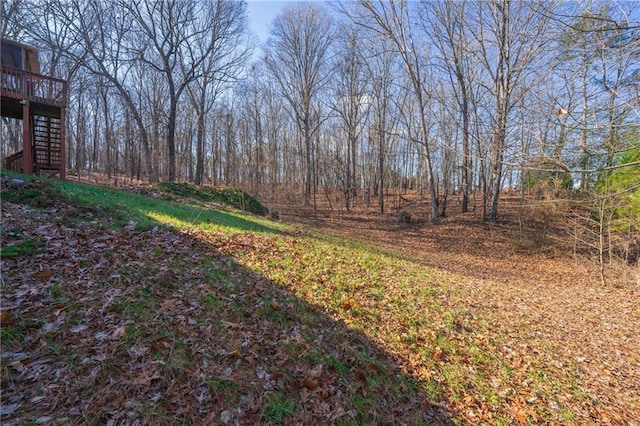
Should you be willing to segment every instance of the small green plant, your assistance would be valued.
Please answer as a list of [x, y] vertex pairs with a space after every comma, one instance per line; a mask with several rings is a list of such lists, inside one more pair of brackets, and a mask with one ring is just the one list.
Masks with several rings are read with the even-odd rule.
[[7, 348], [14, 347], [20, 344], [21, 341], [24, 341], [23, 331], [17, 326], [9, 325], [11, 326], [2, 326], [0, 329], [0, 336], [3, 348]]
[[216, 269], [209, 269], [207, 271], [204, 279], [206, 283], [213, 283], [221, 281], [226, 278], [226, 273], [223, 271]]
[[222, 303], [221, 299], [216, 295], [212, 293], [208, 293], [204, 298], [204, 300], [203, 304], [205, 308], [207, 311], [214, 312], [219, 308]]
[[341, 361], [336, 358], [332, 356], [328, 356], [326, 360], [327, 366], [335, 371], [340, 374], [347, 374], [349, 370], [348, 369]]
[[217, 393], [220, 392], [225, 394], [239, 390], [239, 385], [232, 381], [225, 379], [210, 379], [206, 381], [207, 385], [211, 392]]
[[295, 403], [287, 398], [280, 392], [269, 395], [267, 398], [266, 403], [261, 413], [261, 419], [278, 424], [283, 424], [286, 418], [294, 416], [295, 410]]
[[113, 305], [113, 309], [117, 312], [126, 314], [126, 315], [130, 316], [134, 315], [137, 311], [136, 307], [135, 306], [130, 300], [126, 299], [122, 299]]
[[359, 394], [354, 394], [350, 399], [351, 404], [356, 411], [358, 416], [359, 424], [364, 424], [370, 422], [370, 412], [374, 411], [378, 404], [378, 400], [374, 395], [370, 395], [366, 396]]

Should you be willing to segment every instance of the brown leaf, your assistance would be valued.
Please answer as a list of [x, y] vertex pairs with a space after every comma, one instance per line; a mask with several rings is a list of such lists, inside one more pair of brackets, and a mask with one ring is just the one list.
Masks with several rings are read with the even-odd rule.
[[152, 348], [157, 350], [158, 349], [170, 349], [172, 345], [169, 342], [165, 341], [160, 341], [152, 344]]
[[314, 390], [318, 387], [318, 381], [314, 379], [308, 378], [303, 381], [304, 388], [305, 387], [308, 389], [313, 391]]
[[161, 378], [160, 374], [156, 371], [151, 375], [149, 375], [145, 372], [133, 380], [133, 384], [146, 386], [150, 386], [152, 381]]
[[36, 272], [33, 276], [34, 279], [46, 280], [52, 277], [53, 276], [53, 272], [50, 270], [47, 269], [43, 270]]
[[442, 361], [444, 357], [444, 354], [441, 348], [440, 347], [436, 347], [436, 349], [433, 355], [433, 359], [436, 361]]
[[366, 373], [362, 370], [359, 369], [354, 371], [354, 375], [357, 380], [362, 382], [366, 382], [367, 377]]
[[516, 414], [516, 419], [517, 419], [519, 423], [526, 425], [527, 423], [527, 418], [526, 414], [523, 410], [519, 410]]
[[379, 369], [378, 365], [372, 362], [371, 362], [367, 364], [366, 369], [369, 372], [374, 374], [378, 374], [380, 372]]
[[239, 329], [242, 327], [241, 324], [233, 322], [227, 321], [223, 321], [223, 323], [227, 328], [232, 329]]
[[7, 325], [13, 322], [14, 316], [13, 317], [13, 312], [8, 310], [4, 310], [6, 311], [0, 311], [0, 325]]
[[125, 336], [126, 334], [126, 326], [120, 326], [112, 332], [111, 337], [111, 338], [116, 340], [121, 338]]
[[174, 299], [167, 299], [163, 301], [160, 307], [160, 312], [165, 312], [175, 308], [176, 302], [176, 300]]

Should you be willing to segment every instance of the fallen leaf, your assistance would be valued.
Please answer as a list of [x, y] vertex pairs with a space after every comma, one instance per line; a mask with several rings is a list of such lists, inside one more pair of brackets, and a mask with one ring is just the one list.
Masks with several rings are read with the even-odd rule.
[[223, 323], [227, 328], [232, 329], [239, 329], [242, 327], [241, 324], [233, 322], [225, 321], [223, 321]]
[[53, 272], [51, 270], [45, 269], [47, 270], [43, 270], [36, 272], [33, 276], [33, 278], [36, 279], [46, 280], [52, 277], [53, 276]]
[[369, 372], [374, 374], [378, 374], [379, 373], [379, 369], [378, 365], [372, 362], [367, 364], [366, 369]]
[[358, 369], [354, 371], [354, 375], [357, 380], [362, 382], [366, 382], [367, 375], [363, 371]]
[[126, 334], [126, 326], [121, 326], [117, 328], [112, 332], [111, 337], [113, 339], [119, 339], [125, 336]]
[[14, 403], [15, 404], [4, 405], [0, 405], [0, 416], [7, 416], [13, 414], [20, 406], [20, 404]]
[[303, 385], [308, 389], [313, 391], [314, 390], [318, 387], [318, 382], [317, 380], [308, 378], [308, 379], [303, 380]]
[[87, 329], [88, 327], [85, 325], [78, 325], [73, 327], [72, 327], [70, 331], [73, 333], [78, 333], [83, 331]]
[[167, 341], [159, 341], [152, 344], [152, 349], [170, 349], [172, 346], [172, 344]]
[[436, 347], [436, 350], [434, 351], [433, 358], [436, 361], [442, 361], [444, 357], [444, 354], [441, 348], [440, 347]]
[[518, 422], [525, 425], [528, 423], [527, 418], [526, 412], [522, 410], [517, 410], [515, 414], [515, 416]]
[[6, 325], [13, 322], [13, 312], [8, 310], [4, 310], [6, 311], [0, 311], [0, 325]]
[[137, 385], [150, 386], [152, 381], [161, 378], [160, 374], [156, 371], [151, 375], [145, 374], [143, 374], [137, 377], [133, 380], [133, 384]]
[[232, 417], [231, 413], [229, 411], [225, 410], [220, 415], [220, 422], [224, 424], [228, 424], [230, 421]]

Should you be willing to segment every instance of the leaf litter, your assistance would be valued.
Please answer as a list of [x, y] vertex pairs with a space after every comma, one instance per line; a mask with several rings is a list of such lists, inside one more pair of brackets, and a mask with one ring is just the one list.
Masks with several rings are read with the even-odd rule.
[[[554, 257], [529, 255], [508, 249], [497, 232], [453, 223], [434, 228], [397, 229], [384, 223], [373, 223], [374, 230], [355, 220], [328, 221], [323, 230], [370, 242], [386, 251], [416, 262], [327, 242], [311, 228], [290, 236], [157, 229], [141, 232], [109, 229], [97, 220], [68, 222], [55, 212], [4, 202], [2, 206], [2, 245], [36, 236], [46, 241], [46, 252], [2, 260], [2, 424], [70, 422], [116, 424], [275, 424], [414, 424], [481, 423], [636, 424], [640, 414], [640, 343], [635, 329], [640, 321], [637, 286], [601, 287], [586, 264], [571, 265]], [[444, 243], [454, 234], [467, 236]]]
[[[2, 308], [12, 312], [12, 322], [3, 325], [2, 382], [2, 424], [49, 423], [59, 422], [117, 424], [230, 423], [243, 424], [290, 422], [294, 419], [305, 424], [333, 424], [339, 419], [360, 423], [389, 422], [402, 406], [401, 415], [416, 421], [441, 420], [448, 423], [448, 413], [428, 401], [415, 387], [407, 392], [385, 389], [388, 382], [405, 382], [384, 351], [277, 286], [264, 277], [236, 263], [234, 253], [266, 249], [271, 241], [213, 233], [203, 236], [166, 229], [152, 231], [114, 230], [96, 223], [52, 224], [51, 214], [38, 209], [10, 203], [2, 203], [2, 228], [19, 228], [24, 237], [38, 233], [47, 241], [46, 252], [3, 260]], [[355, 385], [354, 372], [373, 360], [387, 366], [374, 374], [384, 382]], [[368, 395], [377, 395], [378, 411], [354, 406]], [[293, 411], [280, 419], [278, 409], [292, 406]]]

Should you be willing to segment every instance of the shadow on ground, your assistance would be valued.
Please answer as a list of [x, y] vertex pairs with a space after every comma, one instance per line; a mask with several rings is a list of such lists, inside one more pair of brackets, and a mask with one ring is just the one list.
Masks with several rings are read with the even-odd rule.
[[55, 221], [49, 213], [14, 204], [2, 205], [2, 229], [12, 229], [12, 235], [2, 234], [2, 244], [16, 244], [30, 237], [46, 242], [46, 252], [3, 259], [2, 306], [11, 319], [2, 322], [2, 424], [48, 423], [185, 424], [450, 424], [446, 394], [425, 395], [414, 379], [400, 370], [400, 362], [374, 342], [234, 260], [233, 254], [244, 247], [230, 245], [228, 237], [218, 233], [204, 233], [205, 239], [171, 230], [137, 232], [105, 230], [83, 223], [70, 227]]

